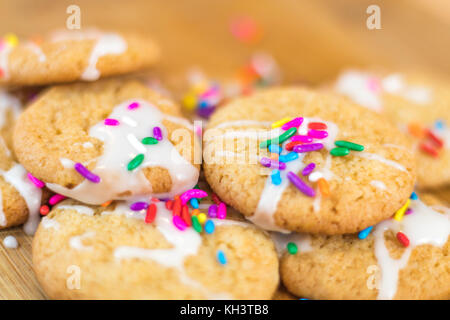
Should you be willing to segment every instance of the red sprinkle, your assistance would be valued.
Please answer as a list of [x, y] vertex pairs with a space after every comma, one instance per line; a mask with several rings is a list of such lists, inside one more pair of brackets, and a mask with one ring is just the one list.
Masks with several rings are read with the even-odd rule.
[[421, 143], [419, 146], [421, 150], [429, 154], [434, 157], [438, 157], [439, 154], [437, 150], [431, 145], [427, 143]]
[[308, 124], [308, 128], [310, 129], [317, 130], [325, 130], [327, 129], [327, 125], [325, 123], [317, 122], [312, 122]]
[[212, 193], [212, 199], [215, 204], [218, 205], [222, 202], [218, 196], [214, 193]]
[[287, 143], [285, 147], [287, 151], [292, 151], [295, 146], [298, 145], [303, 144], [303, 142], [299, 141], [292, 141], [288, 143]]
[[400, 232], [398, 232], [396, 236], [397, 236], [398, 241], [405, 247], [408, 247], [410, 243], [409, 239], [408, 238], [404, 233]]
[[48, 206], [46, 205], [42, 205], [40, 208], [40, 214], [44, 216], [46, 216], [49, 212], [50, 210]]
[[441, 138], [435, 135], [431, 130], [427, 129], [426, 132], [427, 135], [430, 139], [438, 148], [442, 148], [444, 144]]
[[177, 196], [174, 202], [172, 210], [173, 215], [177, 215], [180, 216], [181, 212], [181, 199]]
[[155, 204], [153, 203], [152, 203], [148, 206], [145, 218], [145, 223], [147, 223], [149, 224], [153, 222], [155, 218], [157, 212], [157, 208]]
[[172, 210], [173, 206], [173, 202], [172, 200], [168, 200], [167, 202], [166, 200], [165, 206], [168, 210]]
[[151, 202], [158, 202], [161, 201], [157, 198], [152, 197], [151, 200]]
[[182, 208], [181, 218], [182, 218], [185, 223], [189, 226], [191, 226], [191, 217], [189, 213], [189, 209], [187, 205], [183, 205]]
[[4, 76], [4, 72], [2, 68], [0, 68], [0, 77], [3, 77]]

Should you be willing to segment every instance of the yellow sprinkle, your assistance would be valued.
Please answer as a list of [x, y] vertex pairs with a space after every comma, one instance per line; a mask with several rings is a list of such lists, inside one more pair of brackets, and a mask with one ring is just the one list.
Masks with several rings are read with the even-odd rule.
[[199, 222], [202, 224], [204, 224], [206, 222], [207, 218], [206, 214], [204, 213], [199, 213], [197, 217]]
[[291, 120], [291, 118], [287, 117], [284, 118], [275, 122], [271, 125], [273, 129], [276, 128], [283, 126], [283, 125]]
[[394, 218], [395, 220], [400, 221], [402, 220], [404, 215], [410, 204], [411, 200], [409, 198], [406, 203], [395, 213]]
[[195, 109], [197, 104], [197, 99], [195, 95], [196, 94], [190, 93], [186, 95], [185, 95], [182, 102], [183, 102], [183, 106], [189, 111], [191, 111]]
[[8, 33], [5, 37], [5, 41], [9, 46], [14, 47], [18, 44], [19, 41], [16, 35], [11, 33]]

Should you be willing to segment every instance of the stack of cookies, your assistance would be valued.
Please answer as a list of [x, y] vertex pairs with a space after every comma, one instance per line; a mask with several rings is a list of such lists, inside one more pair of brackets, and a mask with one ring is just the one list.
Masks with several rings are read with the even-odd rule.
[[[338, 80], [335, 94], [328, 89], [290, 88], [272, 88], [234, 99], [208, 113], [212, 115], [204, 130], [196, 130], [176, 103], [145, 85], [133, 75], [121, 76], [150, 67], [158, 60], [158, 49], [152, 40], [142, 36], [88, 30], [54, 33], [43, 39], [21, 43], [10, 36], [0, 50], [1, 83], [6, 89], [1, 92], [2, 128], [1, 168], [2, 228], [24, 224], [26, 233], [33, 234], [33, 264], [36, 275], [48, 297], [58, 299], [271, 299], [281, 284], [294, 296], [315, 299], [450, 299], [448, 251], [449, 211], [439, 199], [429, 195], [449, 184], [449, 92], [430, 85], [428, 93], [410, 87], [409, 79], [382, 75], [373, 75], [366, 84], [377, 89], [369, 94], [361, 91], [359, 79]], [[417, 141], [403, 132], [413, 130]]]

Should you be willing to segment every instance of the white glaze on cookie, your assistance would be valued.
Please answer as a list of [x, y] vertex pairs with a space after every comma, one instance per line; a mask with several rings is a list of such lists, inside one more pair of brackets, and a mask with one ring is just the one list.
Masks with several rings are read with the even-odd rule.
[[[162, 235], [173, 247], [169, 249], [149, 249], [136, 247], [124, 246], [117, 247], [114, 252], [115, 258], [119, 260], [136, 258], [141, 259], [152, 260], [163, 266], [176, 269], [182, 283], [200, 290], [210, 299], [228, 299], [232, 298], [228, 294], [220, 293], [212, 293], [201, 284], [187, 275], [184, 266], [185, 259], [189, 256], [197, 254], [202, 242], [201, 236], [193, 228], [189, 228], [181, 232], [176, 228], [172, 222], [172, 213], [166, 209], [163, 202], [156, 203], [158, 209], [154, 224], [158, 230]], [[128, 215], [135, 215], [126, 204], [119, 204], [112, 214]]]
[[[381, 277], [379, 285], [378, 299], [394, 299], [397, 290], [399, 271], [407, 266], [410, 255], [415, 247], [426, 244], [441, 247], [447, 242], [450, 230], [450, 213], [448, 210], [443, 214], [439, 213], [426, 205], [419, 200], [412, 200], [410, 207], [413, 211], [411, 214], [405, 216], [400, 222], [391, 218], [377, 225], [373, 233], [375, 238], [375, 253], [381, 272]], [[409, 239], [410, 243], [399, 259], [394, 259], [390, 257], [389, 251], [386, 247], [384, 233], [391, 229], [395, 234], [399, 231], [403, 232]]]
[[300, 254], [311, 251], [313, 250], [311, 244], [311, 238], [309, 234], [301, 233], [288, 233], [290, 234], [275, 232], [269, 232], [272, 239], [274, 241], [275, 247], [280, 258], [286, 252], [288, 242], [296, 243], [298, 250], [298, 254]]
[[8, 113], [12, 113], [13, 119], [17, 118], [21, 111], [21, 103], [19, 99], [11, 94], [4, 90], [0, 89], [0, 129], [4, 127], [5, 126], [5, 122], [8, 118]]
[[379, 112], [383, 112], [382, 94], [386, 93], [399, 96], [412, 102], [418, 105], [424, 105], [432, 103], [432, 91], [428, 88], [408, 85], [401, 74], [391, 74], [381, 79], [370, 73], [350, 70], [340, 75], [335, 84], [335, 90], [340, 93], [345, 95], [355, 102], [369, 109]]
[[9, 60], [9, 54], [11, 53], [12, 47], [7, 44], [4, 44], [2, 48], [0, 48], [0, 68], [2, 72], [2, 73], [1, 77], [5, 80], [8, 80], [9, 78], [9, 64], [8, 66]]
[[92, 246], [87, 246], [83, 244], [83, 240], [88, 238], [92, 238], [95, 236], [95, 232], [91, 231], [88, 231], [83, 234], [78, 236], [74, 236], [69, 239], [69, 244], [71, 248], [82, 251], [85, 250], [90, 251], [94, 250]]
[[[144, 196], [151, 196], [163, 198], [171, 198], [195, 186], [198, 180], [199, 172], [193, 165], [181, 156], [167, 137], [167, 131], [161, 122], [165, 117], [153, 104], [142, 100], [136, 99], [123, 102], [114, 108], [108, 118], [116, 119], [121, 123], [117, 126], [107, 126], [102, 121], [90, 128], [89, 135], [103, 142], [103, 154], [97, 158], [95, 168], [91, 171], [101, 178], [100, 183], [95, 183], [85, 180], [71, 190], [56, 184], [47, 183], [48, 188], [56, 192], [89, 204], [101, 204], [110, 200], [123, 199], [127, 200]], [[172, 188], [169, 192], [162, 194], [153, 194], [151, 184], [146, 178], [142, 170], [147, 167], [159, 167], [167, 169], [171, 178]], [[163, 140], [154, 145], [144, 145], [140, 142], [143, 138], [152, 136], [152, 129], [157, 126], [163, 131]], [[145, 158], [141, 165], [131, 172], [127, 170], [128, 163], [139, 154], [144, 154]], [[134, 102], [139, 102], [139, 108], [129, 110], [128, 105]]]

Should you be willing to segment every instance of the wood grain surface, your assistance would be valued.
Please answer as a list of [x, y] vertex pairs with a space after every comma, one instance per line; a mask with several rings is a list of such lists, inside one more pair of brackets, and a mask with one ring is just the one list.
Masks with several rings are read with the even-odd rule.
[[[199, 66], [209, 75], [215, 77], [225, 77], [242, 65], [254, 51], [264, 51], [272, 54], [281, 67], [285, 82], [289, 83], [301, 81], [315, 84], [332, 78], [343, 68], [351, 66], [381, 66], [404, 69], [423, 69], [448, 76], [450, 72], [450, 4], [449, 0], [379, 0], [313, 0], [163, 0], [60, 0], [0, 0], [0, 35], [11, 31], [21, 36], [30, 36], [65, 27], [67, 6], [74, 3], [80, 6], [82, 26], [96, 26], [112, 30], [135, 30], [153, 35], [162, 47], [162, 61], [153, 71], [166, 82], [176, 81], [194, 66]], [[0, 232], [0, 240], [9, 235], [14, 235], [20, 243], [19, 249], [7, 249], [0, 243], [0, 299], [44, 299], [45, 295], [33, 275], [31, 260], [31, 238], [23, 234], [20, 227]], [[262, 26], [263, 36], [260, 42], [250, 45], [241, 43], [231, 36], [229, 26], [231, 19], [239, 16], [250, 16]], [[381, 9], [382, 30], [368, 30], [366, 26], [366, 8], [371, 4], [378, 4]]]

